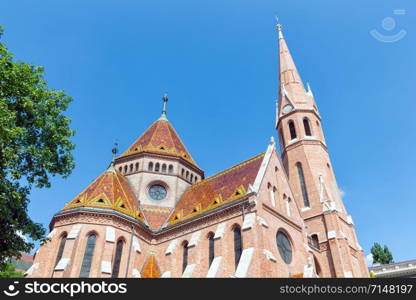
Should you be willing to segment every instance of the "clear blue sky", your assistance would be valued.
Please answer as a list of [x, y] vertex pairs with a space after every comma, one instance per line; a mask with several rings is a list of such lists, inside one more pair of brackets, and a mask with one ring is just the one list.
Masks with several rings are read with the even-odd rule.
[[[416, 70], [415, 49], [416, 1], [356, 1], [338, 0], [244, 1], [240, 0], [178, 1], [96, 1], [64, 0], [22, 1], [2, 0], [0, 23], [6, 28], [3, 40], [18, 59], [46, 67], [46, 78], [52, 87], [65, 90], [74, 100], [67, 114], [73, 120], [76, 168], [67, 180], [55, 178], [51, 189], [33, 190], [29, 212], [32, 218], [48, 227], [51, 217], [104, 170], [110, 162], [112, 143], [117, 138], [123, 151], [160, 115], [162, 94], [167, 89], [170, 97], [168, 116], [199, 165], [210, 175], [263, 151], [274, 132], [274, 102], [277, 96], [277, 41], [274, 15], [280, 16], [285, 36], [303, 80], [310, 82], [321, 113], [327, 142], [339, 185], [345, 193], [344, 201], [355, 222], [359, 239], [367, 254], [374, 242], [389, 245], [396, 261], [416, 259], [415, 211], [416, 201], [415, 152]], [[396, 43], [383, 43], [369, 35], [373, 28], [385, 35], [394, 35], [402, 29], [408, 34]], [[387, 17], [393, 17], [397, 26], [389, 31], [383, 28], [381, 21]], [[393, 9], [406, 9], [406, 15], [394, 15]]]

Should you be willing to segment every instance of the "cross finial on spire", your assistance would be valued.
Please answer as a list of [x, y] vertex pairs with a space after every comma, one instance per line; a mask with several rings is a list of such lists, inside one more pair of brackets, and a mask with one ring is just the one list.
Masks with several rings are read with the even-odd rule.
[[118, 143], [116, 142], [115, 141], [114, 146], [112, 149], [112, 164], [114, 165], [116, 155], [118, 152]]
[[167, 114], [166, 109], [167, 103], [169, 99], [168, 100], [168, 96], [166, 92], [165, 91], [163, 98], [162, 96], [163, 104], [162, 114], [160, 118], [160, 119], [167, 120], [166, 115]]
[[279, 22], [279, 18], [276, 16], [275, 16], [277, 24], [276, 27], [276, 31], [278, 32], [279, 38], [279, 39], [283, 38], [282, 30], [282, 26]]

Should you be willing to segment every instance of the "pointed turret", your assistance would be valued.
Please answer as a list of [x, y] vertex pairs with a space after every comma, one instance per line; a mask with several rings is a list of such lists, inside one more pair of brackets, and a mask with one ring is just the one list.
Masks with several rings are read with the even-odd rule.
[[166, 92], [162, 99], [163, 101], [163, 109], [160, 118], [153, 123], [120, 157], [121, 158], [134, 154], [143, 152], [171, 156], [183, 159], [192, 164], [193, 166], [198, 167], [177, 133], [170, 122], [168, 121], [167, 116], [166, 107], [168, 100]]
[[278, 24], [276, 27], [278, 33], [279, 53], [279, 94], [278, 113], [278, 118], [290, 112], [294, 109], [314, 109], [315, 102], [309, 88], [308, 87], [308, 92], [305, 88], [283, 35], [282, 30], [282, 25]]
[[114, 168], [114, 163], [112, 162], [107, 170], [103, 173], [82, 192], [70, 202], [66, 204], [63, 210], [67, 210], [82, 207], [89, 208], [108, 209], [117, 211], [143, 221], [143, 216], [138, 208], [138, 202], [125, 176]]

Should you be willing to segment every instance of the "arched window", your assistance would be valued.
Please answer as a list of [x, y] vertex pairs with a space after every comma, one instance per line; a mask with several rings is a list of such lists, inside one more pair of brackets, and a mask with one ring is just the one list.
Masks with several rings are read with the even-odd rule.
[[289, 122], [289, 128], [291, 139], [292, 140], [296, 138], [297, 136], [294, 122], [295, 121], [291, 120]]
[[186, 171], [186, 179], [190, 178], [189, 177], [189, 171]]
[[86, 246], [82, 263], [81, 267], [80, 276], [78, 277], [89, 277], [90, 270], [92, 262], [94, 250], [96, 242], [96, 235], [91, 233], [88, 237]]
[[290, 241], [288, 237], [284, 232], [279, 230], [276, 235], [276, 241], [278, 250], [281, 257], [286, 264], [290, 264], [292, 260], [292, 246]]
[[188, 243], [186, 240], [183, 244], [183, 254], [182, 269], [182, 273], [184, 272], [188, 264]]
[[195, 175], [194, 182], [196, 183], [198, 179], [197, 175], [196, 177]]
[[242, 252], [242, 244], [241, 229], [239, 226], [235, 226], [233, 230], [234, 234], [234, 247], [235, 265], [236, 270], [240, 260]]
[[193, 174], [191, 174], [190, 179], [191, 183], [193, 180]]
[[182, 169], [181, 174], [182, 177], [184, 177], [185, 171], [186, 170]]
[[167, 172], [167, 168], [166, 164], [163, 164], [162, 167], [162, 172], [165, 173]]
[[282, 149], [285, 148], [285, 142], [283, 132], [280, 128], [279, 133], [279, 137], [280, 145]]
[[133, 171], [133, 164], [130, 164], [130, 173], [134, 172]]
[[153, 171], [153, 163], [151, 162], [149, 162], [148, 167], [148, 171]]
[[120, 165], [119, 170], [120, 174], [122, 171], [122, 167]]
[[209, 265], [210, 267], [215, 257], [215, 246], [214, 233], [210, 232], [208, 235], [209, 243], [209, 251], [208, 255]]
[[57, 256], [55, 262], [55, 268], [57, 264], [58, 264], [62, 257], [66, 242], [67, 238], [67, 234], [65, 233], [66, 234], [62, 235], [58, 251]]
[[137, 173], [139, 169], [139, 165], [138, 161], [135, 165], [135, 170]]
[[124, 173], [126, 174], [128, 170], [128, 166], [126, 164], [124, 167]]
[[160, 165], [161, 164], [157, 163], [155, 165], [155, 172], [159, 172], [160, 170]]
[[124, 241], [123, 240], [119, 240], [117, 243], [115, 255], [112, 272], [112, 278], [118, 278], [119, 276], [119, 272], [121, 259], [124, 243]]
[[173, 165], [169, 165], [168, 172], [170, 174], [174, 173], [173, 172]]
[[319, 249], [319, 239], [317, 234], [312, 234], [310, 237], [310, 244], [317, 249]]
[[305, 131], [305, 135], [308, 136], [312, 136], [309, 120], [306, 118], [304, 118], [303, 121], [303, 123]]
[[310, 205], [308, 197], [308, 195], [305, 180], [303, 171], [301, 163], [297, 162], [296, 165], [298, 173], [300, 184], [301, 189], [303, 198], [304, 205], [305, 207], [309, 207]]

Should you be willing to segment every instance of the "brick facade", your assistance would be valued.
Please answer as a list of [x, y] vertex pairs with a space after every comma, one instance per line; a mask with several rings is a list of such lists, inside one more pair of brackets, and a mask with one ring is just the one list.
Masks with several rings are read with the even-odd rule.
[[[348, 215], [339, 192], [322, 129], [321, 118], [311, 91], [304, 88], [279, 26], [279, 47], [280, 77], [276, 127], [279, 133], [280, 145], [282, 156], [280, 160], [273, 138], [269, 143], [266, 152], [206, 179], [188, 152], [166, 117], [167, 96], [162, 117], [157, 121], [91, 185], [54, 216], [50, 225], [50, 240], [41, 246], [36, 253], [33, 266], [27, 272], [27, 277], [79, 277], [87, 271], [89, 277], [256, 277], [369, 277], [363, 251], [358, 243], [352, 218]], [[290, 128], [291, 121], [296, 132], [296, 138]], [[151, 194], [150, 189], [156, 185], [160, 186]], [[309, 128], [303, 123], [308, 120]]]

